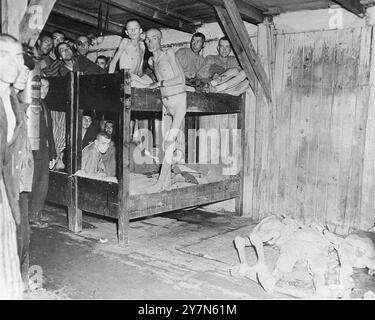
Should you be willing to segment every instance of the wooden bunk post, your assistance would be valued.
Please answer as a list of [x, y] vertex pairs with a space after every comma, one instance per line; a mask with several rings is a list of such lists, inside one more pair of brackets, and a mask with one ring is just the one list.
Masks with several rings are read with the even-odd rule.
[[67, 145], [66, 143], [67, 161], [68, 185], [69, 194], [68, 217], [68, 226], [70, 231], [77, 232], [82, 231], [82, 211], [77, 208], [78, 191], [77, 178], [74, 174], [79, 166], [77, 154], [78, 153], [77, 144], [78, 139], [77, 135], [78, 131], [77, 128], [79, 119], [78, 115], [79, 85], [79, 77], [77, 73], [71, 73], [69, 89], [69, 104], [68, 113], [66, 117]]
[[[240, 181], [240, 193], [236, 200], [235, 206], [237, 215], [249, 217], [252, 216], [253, 183], [253, 161], [254, 153], [255, 119], [255, 114], [256, 102], [255, 95], [251, 92], [250, 94], [244, 93], [241, 97], [240, 113], [238, 115], [238, 127], [241, 131], [241, 158]], [[250, 99], [252, 95], [254, 99]]]
[[119, 146], [118, 159], [119, 194], [118, 221], [118, 238], [120, 246], [126, 246], [129, 241], [129, 199], [130, 177], [130, 161], [131, 157], [130, 148], [131, 137], [130, 128], [131, 106], [132, 94], [131, 96], [130, 78], [130, 74], [129, 70], [124, 70], [124, 82], [121, 87], [122, 91], [122, 106], [120, 114], [120, 128], [119, 132], [120, 134], [119, 141], [122, 142]]

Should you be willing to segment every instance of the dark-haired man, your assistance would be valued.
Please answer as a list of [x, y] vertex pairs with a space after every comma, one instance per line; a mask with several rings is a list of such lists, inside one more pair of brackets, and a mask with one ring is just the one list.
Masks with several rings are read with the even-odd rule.
[[62, 61], [62, 63], [59, 67], [57, 71], [57, 76], [64, 76], [71, 72], [80, 72], [84, 75], [93, 74], [102, 74], [106, 72], [93, 62], [84, 56], [80, 55], [74, 56], [73, 52], [71, 48], [67, 43], [64, 42], [57, 45], [56, 50], [56, 55], [58, 59]]
[[108, 150], [111, 144], [111, 138], [106, 132], [102, 131], [97, 134], [95, 141], [91, 143], [82, 150], [82, 163], [81, 168], [83, 172], [91, 177], [95, 177], [102, 178], [107, 177], [106, 169], [105, 165], [103, 161], [103, 156]]
[[107, 57], [103, 55], [99, 55], [96, 59], [95, 63], [104, 70], [107, 71], [108, 69], [108, 59]]
[[40, 69], [43, 69], [51, 65], [53, 61], [52, 60], [49, 55], [51, 51], [53, 48], [53, 42], [52, 38], [53, 37], [48, 34], [42, 34], [37, 41], [36, 45], [34, 48], [34, 58], [35, 62], [39, 63], [40, 67]]
[[213, 78], [223, 73], [229, 69], [234, 68], [240, 68], [240, 67], [235, 56], [231, 56], [232, 49], [228, 37], [223, 37], [219, 40], [217, 50], [219, 55], [209, 55], [205, 58], [204, 65], [200, 69], [198, 73], [199, 78], [204, 79], [208, 81]]
[[86, 57], [89, 51], [90, 41], [88, 37], [84, 35], [82, 35], [78, 37], [75, 43], [76, 48], [77, 52], [77, 55], [81, 55], [85, 57]]
[[200, 33], [195, 33], [192, 37], [190, 43], [190, 48], [181, 48], [176, 52], [176, 56], [180, 63], [183, 69], [186, 79], [191, 79], [195, 78], [197, 73], [204, 64], [204, 58], [200, 53], [204, 46], [205, 38], [204, 34]]

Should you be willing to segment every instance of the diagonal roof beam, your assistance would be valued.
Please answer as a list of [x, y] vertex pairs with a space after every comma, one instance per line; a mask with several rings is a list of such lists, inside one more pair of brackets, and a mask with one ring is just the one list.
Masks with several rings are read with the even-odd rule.
[[189, 33], [194, 33], [196, 30], [196, 25], [185, 21], [180, 18], [176, 17], [176, 13], [166, 13], [162, 10], [151, 5], [147, 5], [133, 0], [109, 0], [108, 4], [118, 8], [124, 10], [153, 21], [170, 28], [182, 31]]
[[48, 18], [55, 3], [55, 0], [30, 0], [29, 4], [25, 14], [19, 26], [20, 41], [32, 47], [34, 46]]
[[[53, 13], [55, 13], [71, 19], [88, 25], [93, 27], [97, 27], [98, 23], [97, 16], [92, 13], [79, 8], [73, 7], [60, 1], [56, 3], [53, 9]], [[108, 27], [108, 32], [118, 35], [122, 35], [123, 31], [123, 26], [120, 24], [109, 20]]]
[[[265, 18], [261, 10], [249, 4], [244, 2], [241, 0], [236, 0], [235, 2], [242, 18], [244, 20], [250, 23], [254, 24], [258, 24], [263, 22]], [[210, 5], [217, 6], [224, 6], [223, 1], [221, 0], [200, 0], [200, 1]]]
[[272, 99], [270, 82], [264, 69], [260, 59], [251, 42], [250, 37], [246, 29], [234, 0], [223, 0], [229, 18], [232, 22], [233, 28], [233, 32], [237, 34], [240, 43], [241, 49], [245, 52], [247, 57], [256, 76], [262, 88], [265, 95], [270, 102]]
[[364, 17], [366, 10], [364, 6], [364, 5], [361, 4], [360, 0], [332, 0], [336, 3], [340, 5], [347, 10], [360, 17]]

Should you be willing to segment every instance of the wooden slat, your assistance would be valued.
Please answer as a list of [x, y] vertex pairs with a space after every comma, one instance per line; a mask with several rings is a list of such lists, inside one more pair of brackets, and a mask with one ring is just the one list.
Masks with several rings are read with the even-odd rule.
[[68, 188], [70, 191], [68, 206], [68, 225], [70, 231], [79, 232], [82, 230], [82, 211], [78, 209], [77, 204], [78, 191], [77, 180], [73, 175], [77, 170], [77, 130], [76, 125], [78, 121], [78, 109], [79, 105], [78, 100], [78, 74], [74, 73], [70, 73], [69, 94], [69, 99], [70, 107], [67, 112], [66, 119], [67, 145], [66, 143], [67, 160]]
[[141, 3], [137, 2], [133, 0], [111, 0], [110, 4], [114, 6], [122, 9], [126, 11], [134, 13], [140, 16], [145, 18], [150, 19], [173, 29], [180, 30], [189, 33], [194, 33], [196, 29], [196, 25], [181, 20], [180, 18], [176, 18], [169, 14], [158, 10], [149, 5], [147, 6]]
[[242, 20], [239, 12], [234, 0], [224, 0], [224, 5], [232, 22], [235, 27], [234, 29], [237, 33], [239, 39], [242, 44], [243, 49], [247, 55], [249, 60], [256, 75], [264, 91], [264, 94], [270, 102], [272, 99], [271, 94], [270, 83], [268, 78], [264, 70], [261, 62], [251, 42], [250, 37]]
[[[82, 23], [93, 27], [97, 27], [98, 25], [97, 15], [85, 10], [75, 7], [69, 5], [60, 1], [53, 7], [53, 13], [63, 16], [68, 18]], [[108, 32], [112, 34], [119, 35], [123, 36], [123, 25], [109, 20], [108, 23]]]
[[68, 93], [69, 77], [50, 77], [46, 79], [48, 79], [49, 83], [49, 90], [47, 95], [45, 99], [45, 102], [49, 109], [55, 111], [60, 111], [65, 112], [69, 109]]
[[171, 211], [193, 206], [207, 204], [237, 197], [239, 194], [239, 176], [235, 176], [231, 178], [223, 181], [181, 188], [154, 194], [134, 195], [130, 195], [130, 215], [131, 219], [147, 216], [154, 214]]
[[123, 142], [119, 144], [117, 161], [118, 163], [117, 169], [119, 178], [119, 190], [118, 199], [119, 203], [118, 222], [118, 239], [120, 247], [129, 244], [129, 199], [130, 177], [130, 172], [131, 154], [130, 150], [131, 138], [130, 126], [131, 116], [131, 105], [132, 101], [131, 97], [130, 78], [130, 74], [128, 71], [124, 71], [124, 80], [122, 90], [121, 90], [123, 98], [121, 105], [122, 109], [120, 113], [119, 141]]
[[32, 48], [35, 44], [41, 31], [42, 31], [56, 0], [31, 0], [28, 5], [27, 11], [22, 20], [19, 27], [20, 31], [20, 41], [27, 44]]
[[55, 171], [50, 169], [49, 175], [48, 192], [47, 196], [46, 201], [61, 205], [67, 205], [69, 202], [70, 194], [69, 196], [70, 190], [68, 190], [68, 174], [64, 172]]
[[[374, 139], [375, 135], [375, 69], [375, 50], [372, 49], [370, 59], [371, 63], [368, 68], [359, 73], [364, 77], [360, 79], [364, 82], [367, 77], [369, 84], [369, 107], [366, 126], [366, 138], [364, 150], [364, 159], [362, 177], [361, 210], [359, 220], [357, 223], [360, 229], [365, 230], [369, 229], [374, 223], [375, 184], [375, 143]], [[374, 43], [374, 37], [373, 26], [367, 28], [367, 32], [365, 45], [361, 45], [361, 50], [366, 50], [366, 47], [372, 47]]]

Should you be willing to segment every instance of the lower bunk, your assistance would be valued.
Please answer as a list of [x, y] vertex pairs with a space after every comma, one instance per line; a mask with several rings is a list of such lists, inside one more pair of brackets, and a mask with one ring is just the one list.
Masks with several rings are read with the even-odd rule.
[[[173, 184], [170, 190], [157, 193], [148, 194], [142, 193], [142, 189], [154, 182], [156, 178], [150, 174], [132, 173], [130, 177], [129, 197], [128, 212], [124, 212], [130, 220], [176, 210], [205, 205], [216, 202], [238, 197], [240, 189], [240, 176], [236, 175], [228, 176], [222, 180], [214, 179], [210, 182], [195, 184], [191, 182], [181, 181]], [[77, 190], [77, 202], [75, 205], [76, 209], [100, 215], [118, 219], [119, 215], [119, 184], [115, 180], [95, 179], [78, 175], [70, 178], [67, 173], [52, 170], [50, 173], [49, 189], [47, 198], [49, 202], [67, 206], [72, 205], [69, 201], [70, 185], [69, 180], [74, 178], [75, 189]]]

